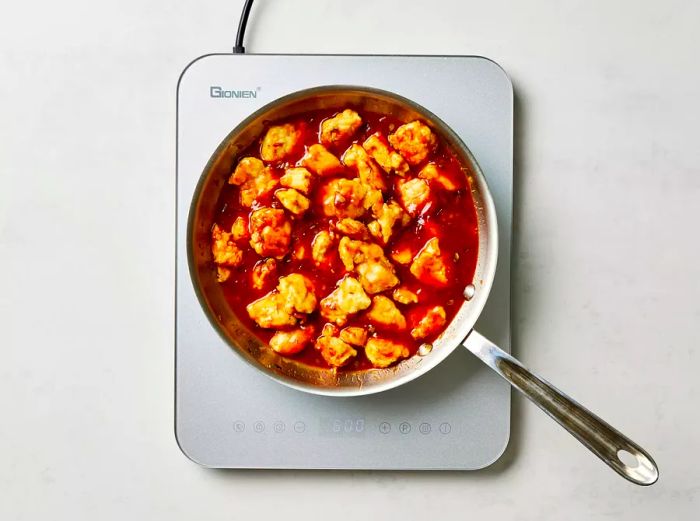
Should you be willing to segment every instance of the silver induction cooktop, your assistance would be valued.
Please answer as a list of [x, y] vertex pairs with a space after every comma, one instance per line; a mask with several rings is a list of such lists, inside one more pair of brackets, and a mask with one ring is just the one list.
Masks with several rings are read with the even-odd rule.
[[177, 109], [176, 383], [175, 404], [175, 431], [178, 444], [187, 457], [200, 464], [216, 468], [480, 469], [499, 459], [509, 439], [510, 386], [464, 349], [459, 349], [428, 374], [401, 387], [375, 395], [347, 398], [315, 396], [291, 389], [264, 376], [239, 358], [210, 325], [196, 298], [188, 270], [185, 238], [188, 214], [194, 188], [207, 161], [224, 137], [247, 115], [280, 96], [314, 86], [338, 84], [370, 86], [394, 92], [425, 106], [457, 132], [474, 154], [485, 175], [497, 207], [500, 238], [496, 280], [487, 305], [477, 325], [478, 330], [506, 350], [510, 345], [510, 251], [512, 215], [513, 93], [509, 78], [496, 63], [481, 57], [265, 55], [219, 54], [203, 56], [190, 64], [179, 79]]

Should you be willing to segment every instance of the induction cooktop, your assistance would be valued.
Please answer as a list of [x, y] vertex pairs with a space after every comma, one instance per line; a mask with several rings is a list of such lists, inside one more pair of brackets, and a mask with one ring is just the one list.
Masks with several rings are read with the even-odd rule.
[[367, 86], [391, 91], [419, 103], [447, 123], [465, 141], [483, 170], [496, 205], [499, 229], [499, 258], [495, 282], [486, 307], [477, 324], [477, 329], [504, 349], [510, 350], [510, 256], [513, 179], [513, 89], [507, 76], [499, 66], [486, 58], [470, 56], [387, 56], [212, 54], [195, 59], [181, 74], [177, 94], [177, 179], [175, 367], [175, 434], [181, 450], [190, 459], [204, 466], [221, 468], [358, 469], [434, 469], [475, 470], [492, 464], [504, 451], [510, 435], [510, 386], [462, 347], [426, 375], [390, 391], [362, 397], [328, 397], [308, 394], [280, 385], [246, 363], [227, 345], [210, 324], [195, 294], [188, 267], [186, 233], [188, 214], [195, 187], [209, 158], [226, 135], [252, 112], [281, 96], [311, 87], [337, 84]]

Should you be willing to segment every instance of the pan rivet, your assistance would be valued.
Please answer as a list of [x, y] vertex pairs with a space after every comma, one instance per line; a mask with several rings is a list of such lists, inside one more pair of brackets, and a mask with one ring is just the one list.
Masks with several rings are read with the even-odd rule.
[[420, 346], [418, 352], [416, 353], [420, 356], [425, 356], [429, 354], [432, 350], [433, 346], [431, 345], [433, 344], [425, 343]]
[[469, 301], [470, 300], [474, 297], [475, 293], [475, 287], [473, 284], [469, 284], [465, 289], [463, 293], [465, 299]]

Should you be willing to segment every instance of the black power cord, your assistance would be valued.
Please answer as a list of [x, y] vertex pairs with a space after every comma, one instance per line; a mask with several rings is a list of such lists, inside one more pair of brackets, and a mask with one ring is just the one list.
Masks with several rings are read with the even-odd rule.
[[243, 8], [239, 22], [238, 28], [236, 36], [235, 45], [232, 52], [240, 54], [245, 53], [245, 48], [243, 44], [246, 27], [250, 12], [252, 6], [253, 0], [245, 0]]

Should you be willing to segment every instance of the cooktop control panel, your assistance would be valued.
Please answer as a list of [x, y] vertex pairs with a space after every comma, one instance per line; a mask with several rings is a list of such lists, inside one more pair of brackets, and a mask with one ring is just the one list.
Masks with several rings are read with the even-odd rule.
[[376, 395], [347, 398], [313, 396], [276, 383], [241, 360], [211, 327], [194, 293], [187, 264], [186, 227], [193, 192], [206, 163], [220, 142], [239, 122], [259, 108], [281, 96], [310, 87], [326, 85], [358, 85], [385, 89], [418, 102], [446, 122], [467, 144], [485, 174], [497, 208], [499, 231], [499, 258], [495, 285], [476, 328], [506, 350], [510, 348], [510, 254], [513, 175], [513, 91], [508, 77], [496, 63], [481, 57], [338, 56], [225, 54], [204, 56], [189, 64], [178, 83], [177, 130], [177, 190], [175, 434], [180, 448], [190, 459], [205, 466], [224, 468], [456, 469], [471, 470], [490, 465], [504, 452], [509, 436], [510, 390], [507, 384], [464, 349], [458, 349], [431, 372], [403, 386]]

